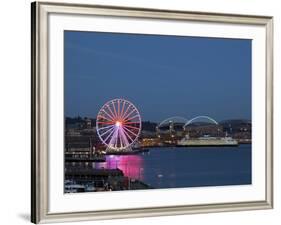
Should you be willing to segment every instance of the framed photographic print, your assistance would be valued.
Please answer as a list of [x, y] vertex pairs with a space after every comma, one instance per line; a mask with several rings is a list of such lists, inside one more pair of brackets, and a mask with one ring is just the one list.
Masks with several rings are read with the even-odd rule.
[[268, 16], [238, 15], [104, 6], [35, 2], [32, 7], [32, 201], [31, 221], [35, 223], [152, 216], [262, 209], [273, 208], [273, 65], [273, 18]]

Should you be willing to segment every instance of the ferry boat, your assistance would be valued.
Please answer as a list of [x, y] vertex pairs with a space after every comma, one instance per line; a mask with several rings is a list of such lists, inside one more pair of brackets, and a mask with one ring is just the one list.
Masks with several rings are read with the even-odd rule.
[[209, 147], [216, 146], [220, 147], [227, 146], [238, 146], [238, 142], [231, 137], [214, 137], [207, 135], [202, 136], [204, 137], [194, 138], [190, 138], [187, 134], [184, 138], [178, 141], [176, 146], [179, 147]]

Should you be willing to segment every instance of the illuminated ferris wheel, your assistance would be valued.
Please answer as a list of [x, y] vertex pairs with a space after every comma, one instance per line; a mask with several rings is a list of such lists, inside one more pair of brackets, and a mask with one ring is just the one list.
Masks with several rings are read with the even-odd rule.
[[97, 116], [96, 123], [96, 127], [97, 133], [102, 143], [106, 145], [108, 149], [119, 151], [120, 150], [131, 149], [132, 144], [137, 140], [140, 134], [141, 130], [141, 118], [139, 112], [135, 106], [130, 102], [126, 100], [122, 99], [114, 99], [104, 104], [100, 110]]

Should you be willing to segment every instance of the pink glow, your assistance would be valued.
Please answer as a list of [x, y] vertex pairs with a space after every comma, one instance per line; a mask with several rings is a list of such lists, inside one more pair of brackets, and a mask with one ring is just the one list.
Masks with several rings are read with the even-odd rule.
[[139, 179], [142, 180], [143, 178], [143, 160], [140, 156], [136, 155], [118, 156], [112, 155], [108, 155], [105, 163], [98, 163], [95, 168], [102, 168], [102, 167], [106, 169], [114, 169], [118, 168], [123, 171], [124, 175], [131, 178], [135, 179]]
[[118, 127], [122, 126], [122, 123], [120, 121], [116, 121], [115, 125]]

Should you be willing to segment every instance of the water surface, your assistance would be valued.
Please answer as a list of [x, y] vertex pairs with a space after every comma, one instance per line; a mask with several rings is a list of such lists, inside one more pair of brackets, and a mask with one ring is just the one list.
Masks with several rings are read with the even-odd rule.
[[148, 154], [147, 153], [136, 155], [119, 155], [121, 156], [111, 155], [107, 156], [106, 163], [93, 163], [93, 168], [118, 168], [122, 170], [125, 175], [133, 179], [139, 179], [155, 188], [168, 188], [189, 187], [208, 186], [231, 185], [251, 184], [251, 145], [241, 145], [238, 147], [197, 147], [179, 148], [175, 147], [159, 148], [151, 148]]

